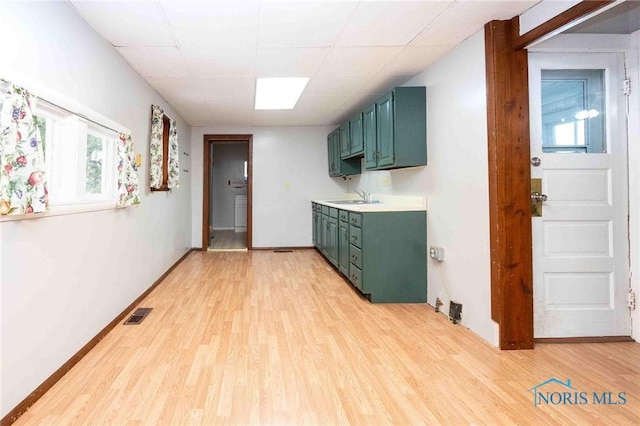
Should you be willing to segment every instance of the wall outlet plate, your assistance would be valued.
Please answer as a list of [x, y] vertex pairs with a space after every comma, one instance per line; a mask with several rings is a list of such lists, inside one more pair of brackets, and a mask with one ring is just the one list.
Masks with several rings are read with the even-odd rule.
[[431, 246], [429, 250], [429, 256], [433, 259], [440, 262], [444, 261], [444, 249], [441, 247], [435, 246]]

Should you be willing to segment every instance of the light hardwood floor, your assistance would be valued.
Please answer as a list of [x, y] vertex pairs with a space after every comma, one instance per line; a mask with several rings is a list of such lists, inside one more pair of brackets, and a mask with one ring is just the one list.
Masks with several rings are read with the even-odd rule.
[[[535, 350], [506, 352], [494, 348], [460, 325], [454, 325], [427, 305], [373, 305], [358, 295], [314, 250], [303, 250], [290, 253], [256, 252], [193, 252], [140, 305], [154, 309], [140, 326], [118, 326], [17, 421], [15, 425], [53, 425], [100, 424], [108, 425], [321, 424], [490, 424], [640, 424], [640, 343], [582, 344], [538, 344]], [[570, 381], [575, 391], [626, 392], [626, 405], [595, 405], [590, 402], [583, 405], [534, 405], [530, 388], [552, 377]]]

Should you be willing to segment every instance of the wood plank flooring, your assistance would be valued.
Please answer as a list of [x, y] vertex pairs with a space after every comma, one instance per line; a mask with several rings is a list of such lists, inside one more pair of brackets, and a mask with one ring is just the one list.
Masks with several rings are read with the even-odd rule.
[[[155, 308], [140, 326], [118, 326], [14, 424], [19, 425], [147, 425], [368, 424], [532, 424], [640, 424], [640, 344], [632, 342], [601, 344], [540, 344], [530, 351], [499, 351], [459, 324], [454, 325], [427, 305], [373, 305], [362, 298], [312, 249], [289, 253], [257, 252], [192, 252], [140, 306]], [[533, 404], [533, 393], [527, 390], [553, 377], [571, 381], [572, 392], [589, 392], [588, 404], [572, 405]], [[626, 405], [593, 405], [590, 393], [595, 392], [626, 392]], [[564, 392], [564, 387], [550, 383], [550, 391]]]

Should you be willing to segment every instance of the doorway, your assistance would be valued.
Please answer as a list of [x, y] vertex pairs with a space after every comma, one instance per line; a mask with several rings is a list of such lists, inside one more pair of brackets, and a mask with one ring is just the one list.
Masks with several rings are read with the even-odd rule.
[[204, 135], [203, 158], [203, 214], [202, 249], [212, 251], [245, 251], [252, 248], [252, 135]]
[[532, 228], [534, 319], [534, 339], [629, 336], [631, 317], [627, 304], [629, 265], [627, 144], [626, 120], [623, 113], [626, 99], [620, 85], [624, 78], [622, 53], [529, 53], [530, 145], [532, 189]]

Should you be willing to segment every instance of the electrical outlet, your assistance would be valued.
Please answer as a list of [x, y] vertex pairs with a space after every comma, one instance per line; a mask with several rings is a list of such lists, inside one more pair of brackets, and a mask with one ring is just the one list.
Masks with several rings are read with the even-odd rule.
[[435, 246], [431, 246], [429, 252], [429, 256], [433, 259], [439, 262], [445, 261], [444, 260], [445, 256], [444, 249], [441, 247]]
[[381, 181], [381, 185], [384, 186], [389, 186], [390, 184], [390, 177], [387, 175], [386, 175], [382, 177]]

